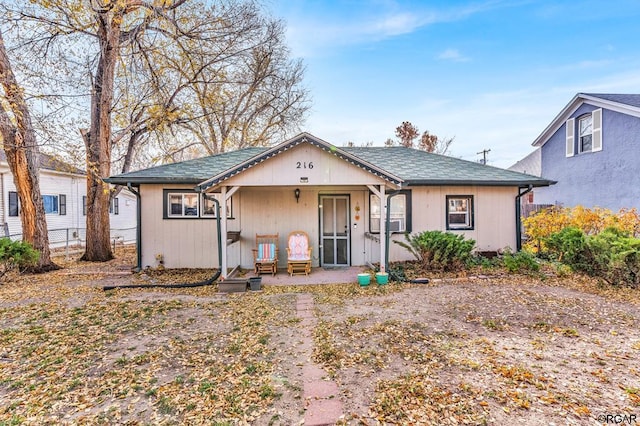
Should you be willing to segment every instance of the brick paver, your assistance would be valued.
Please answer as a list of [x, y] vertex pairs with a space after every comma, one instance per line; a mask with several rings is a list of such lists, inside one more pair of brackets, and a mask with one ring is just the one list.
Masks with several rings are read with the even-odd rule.
[[333, 425], [343, 415], [343, 409], [338, 387], [336, 383], [327, 378], [326, 371], [312, 360], [313, 342], [312, 332], [317, 322], [313, 310], [314, 304], [312, 295], [303, 293], [299, 295], [296, 303], [297, 315], [302, 321], [301, 344], [299, 348], [303, 349], [303, 354], [308, 361], [303, 367], [303, 393], [307, 405], [304, 418], [306, 426], [314, 426]]

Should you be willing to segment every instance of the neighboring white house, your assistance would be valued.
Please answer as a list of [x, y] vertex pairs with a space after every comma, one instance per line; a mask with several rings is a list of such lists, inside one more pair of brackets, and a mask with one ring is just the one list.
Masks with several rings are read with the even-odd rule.
[[[395, 244], [387, 245], [384, 237], [386, 225], [385, 216], [387, 198], [391, 197], [389, 227], [394, 239], [403, 239], [404, 232], [419, 232], [427, 230], [448, 230], [476, 240], [478, 251], [490, 251], [517, 247], [518, 219], [516, 204], [520, 197], [532, 187], [545, 186], [554, 183], [542, 178], [403, 147], [337, 147], [307, 133], [302, 134], [269, 148], [249, 148], [198, 159], [122, 174], [105, 180], [111, 183], [136, 187], [140, 191], [141, 215], [141, 267], [156, 266], [159, 257], [167, 268], [222, 266], [224, 277], [230, 267], [252, 268], [256, 234], [279, 234], [280, 252], [284, 254], [287, 236], [292, 231], [303, 230], [310, 236], [312, 248], [312, 266], [329, 267], [366, 264], [383, 260], [399, 260], [412, 258], [406, 250]], [[218, 265], [216, 214], [209, 195], [221, 200], [221, 240], [229, 243], [222, 251]], [[229, 231], [241, 232], [239, 240], [227, 238]], [[286, 267], [286, 254], [279, 257], [279, 267]]]
[[[84, 239], [86, 223], [86, 175], [84, 171], [56, 159], [49, 155], [40, 153], [40, 190], [43, 198], [50, 241], [53, 246], [62, 244], [67, 241], [67, 237], [74, 242], [80, 242]], [[19, 239], [22, 232], [21, 221], [19, 215], [20, 207], [16, 188], [4, 152], [0, 150], [0, 234]], [[110, 226], [112, 230], [112, 236], [118, 236], [127, 241], [135, 241], [136, 213], [136, 197], [127, 190], [122, 190], [112, 201], [110, 211]]]

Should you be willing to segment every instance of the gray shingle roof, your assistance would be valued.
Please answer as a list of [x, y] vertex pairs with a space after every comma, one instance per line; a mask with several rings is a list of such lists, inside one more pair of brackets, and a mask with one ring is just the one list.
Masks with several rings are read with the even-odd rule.
[[[40, 152], [39, 155], [39, 168], [58, 172], [65, 173], [80, 175], [85, 175], [86, 171], [78, 168], [72, 165], [62, 161], [53, 156]], [[7, 162], [6, 154], [5, 154], [4, 150], [0, 149], [0, 162]]]
[[585, 93], [584, 95], [602, 99], [605, 100], [618, 103], [640, 108], [640, 94], [609, 94], [589, 93]]
[[[393, 181], [406, 185], [453, 185], [546, 186], [555, 182], [537, 177], [455, 158], [403, 147], [335, 147], [309, 134], [302, 134], [274, 148], [249, 148], [183, 162], [165, 165], [111, 177], [106, 181], [114, 184], [167, 183], [188, 183], [199, 184], [204, 189], [264, 160], [289, 148], [288, 144], [294, 145], [301, 143], [301, 138], [307, 138], [307, 142], [322, 147], [332, 147], [329, 151], [346, 161], [359, 163], [361, 165], [374, 167], [364, 168], [380, 176], [375, 169], [379, 169], [387, 173]], [[213, 182], [209, 178], [220, 176]], [[396, 181], [399, 177], [403, 182]]]
[[392, 172], [403, 179], [409, 185], [441, 184], [462, 185], [472, 184], [479, 185], [525, 186], [529, 184], [536, 186], [543, 186], [550, 185], [551, 181], [534, 176], [451, 157], [403, 147], [397, 146], [393, 147], [351, 147], [342, 149], [379, 167]]
[[109, 177], [106, 181], [111, 183], [120, 184], [133, 183], [131, 184], [146, 183], [174, 183], [197, 184], [223, 172], [244, 161], [266, 150], [268, 148], [253, 147], [230, 152], [209, 156], [191, 160], [163, 165]]

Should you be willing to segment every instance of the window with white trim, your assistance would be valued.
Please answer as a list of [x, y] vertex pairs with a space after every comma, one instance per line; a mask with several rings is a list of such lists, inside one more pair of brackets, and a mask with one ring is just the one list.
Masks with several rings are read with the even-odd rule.
[[473, 199], [473, 195], [446, 195], [446, 210], [447, 230], [470, 230], [474, 229]]
[[[217, 216], [216, 208], [215, 202], [211, 199], [213, 198], [217, 199], [222, 209], [222, 193], [209, 193], [207, 194], [202, 194], [202, 211], [201, 213], [202, 217], [213, 218]], [[232, 196], [227, 202], [227, 218], [233, 218], [232, 205]]]
[[168, 204], [167, 213], [167, 217], [179, 217], [196, 218], [198, 217], [199, 199], [199, 194], [195, 193], [169, 193], [167, 200]]
[[585, 115], [578, 118], [578, 145], [580, 153], [592, 151], [593, 125], [593, 121], [592, 114], [590, 113]]
[[603, 109], [597, 109], [589, 113], [587, 113], [575, 118], [570, 118], [565, 122], [566, 132], [566, 157], [571, 157], [577, 154], [596, 152], [602, 150], [603, 141], [602, 134], [602, 121]]
[[42, 195], [42, 197], [44, 205], [44, 209], [46, 214], [58, 214], [59, 210], [59, 197], [56, 195]]
[[[163, 216], [165, 219], [170, 218], [204, 218], [209, 219], [216, 218], [215, 203], [211, 198], [221, 199], [221, 193], [216, 193], [200, 194], [193, 191], [177, 190], [170, 190], [164, 189], [164, 207]], [[227, 202], [227, 218], [233, 218], [232, 202], [233, 196]]]
[[[389, 232], [396, 233], [411, 232], [411, 195], [410, 191], [405, 191], [392, 197], [390, 205]], [[375, 233], [380, 233], [380, 220], [386, 220], [386, 217], [381, 217], [380, 206], [380, 200], [378, 196], [374, 194], [370, 194], [370, 218], [369, 222], [370, 232]]]

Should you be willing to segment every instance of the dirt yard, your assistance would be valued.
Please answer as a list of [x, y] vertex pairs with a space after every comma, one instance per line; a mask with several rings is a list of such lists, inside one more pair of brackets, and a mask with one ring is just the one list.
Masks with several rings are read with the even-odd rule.
[[[130, 253], [123, 253], [108, 265], [68, 261], [63, 270], [40, 276], [18, 277], [0, 286], [0, 425], [29, 424], [230, 424], [285, 425], [302, 424], [311, 401], [305, 396], [302, 369], [311, 362], [326, 370], [326, 379], [337, 383], [343, 410], [339, 424], [521, 424], [525, 425], [640, 424], [640, 291], [627, 289], [605, 290], [592, 281], [576, 278], [487, 277], [433, 282], [428, 285], [398, 285], [359, 287], [356, 283], [289, 287], [267, 287], [263, 292], [221, 296], [215, 286], [192, 289], [142, 289], [103, 291], [101, 286], [119, 283], [179, 282], [200, 280], [212, 271], [134, 275], [127, 273]], [[304, 323], [296, 315], [296, 302], [300, 293], [313, 294], [315, 321], [310, 358], [301, 349]]]

